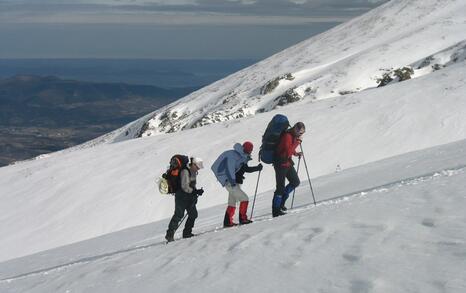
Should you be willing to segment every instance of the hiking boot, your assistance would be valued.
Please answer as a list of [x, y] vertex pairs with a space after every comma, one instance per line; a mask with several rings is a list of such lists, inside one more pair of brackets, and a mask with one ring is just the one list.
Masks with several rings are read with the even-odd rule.
[[285, 215], [287, 214], [280, 209], [274, 209], [272, 212], [273, 217], [277, 217], [280, 216]]
[[252, 220], [246, 219], [244, 220], [240, 220], [239, 224], [242, 225], [249, 224], [253, 222]]
[[231, 222], [233, 223], [224, 223], [224, 228], [234, 227], [238, 225], [239, 224], [235, 223]]
[[225, 211], [224, 223], [224, 227], [231, 227], [236, 225], [238, 224], [233, 223], [233, 219], [236, 208], [237, 207], [234, 207], [228, 206], [226, 212]]
[[174, 232], [172, 231], [167, 231], [165, 238], [168, 241], [166, 242], [170, 242], [174, 241]]
[[249, 224], [253, 222], [247, 218], [248, 201], [243, 201], [240, 203], [239, 216], [239, 224], [241, 225], [245, 224]]
[[286, 212], [288, 210], [286, 206], [281, 206], [280, 209], [281, 211]]
[[183, 233], [183, 238], [190, 238], [196, 236], [196, 234], [194, 234], [191, 232], [187, 233]]

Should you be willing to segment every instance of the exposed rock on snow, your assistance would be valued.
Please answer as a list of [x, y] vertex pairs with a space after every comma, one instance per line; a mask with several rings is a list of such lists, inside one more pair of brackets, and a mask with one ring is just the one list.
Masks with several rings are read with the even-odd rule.
[[[106, 142], [121, 141], [136, 137], [175, 132], [240, 118], [248, 117], [273, 110], [279, 105], [291, 102], [302, 103], [335, 97], [378, 87], [381, 77], [390, 69], [384, 84], [408, 78], [417, 78], [465, 59], [466, 25], [466, 2], [462, 0], [441, 1], [435, 0], [393, 0], [361, 16], [319, 35], [309, 39], [195, 92], [176, 102], [145, 117], [139, 121], [95, 141]], [[283, 96], [289, 89], [293, 89], [301, 98], [294, 94]], [[402, 68], [413, 68], [413, 73]], [[130, 126], [129, 135], [124, 135]], [[401, 69], [397, 74], [394, 69]]]
[[377, 78], [378, 88], [386, 85], [419, 77], [447, 67], [462, 61], [466, 60], [466, 41], [462, 41], [455, 45], [439, 52], [438, 52], [410, 65], [405, 66], [394, 70], [388, 70], [383, 74], [381, 78]]
[[277, 106], [282, 106], [299, 101], [302, 97], [295, 91], [295, 88], [294, 88], [287, 90], [285, 93], [277, 97], [274, 101], [277, 102]]
[[287, 73], [287, 74], [280, 76], [276, 78], [271, 81], [269, 81], [266, 85], [262, 87], [260, 92], [262, 95], [266, 95], [272, 93], [279, 85], [281, 80], [286, 80], [291, 81], [295, 79], [292, 75], [291, 73]]
[[382, 87], [395, 82], [400, 82], [405, 81], [411, 79], [411, 77], [414, 73], [414, 70], [410, 67], [405, 67], [396, 69], [383, 74], [382, 78], [378, 79], [377, 78], [378, 86], [378, 87]]

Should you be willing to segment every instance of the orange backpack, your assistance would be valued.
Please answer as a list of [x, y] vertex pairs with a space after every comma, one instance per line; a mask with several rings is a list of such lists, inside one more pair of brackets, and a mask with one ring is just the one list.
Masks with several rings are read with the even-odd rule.
[[162, 176], [163, 179], [165, 179], [163, 190], [160, 188], [162, 193], [175, 194], [181, 187], [180, 173], [182, 169], [188, 169], [189, 157], [184, 155], [177, 154], [173, 156], [170, 160], [170, 165], [167, 171]]

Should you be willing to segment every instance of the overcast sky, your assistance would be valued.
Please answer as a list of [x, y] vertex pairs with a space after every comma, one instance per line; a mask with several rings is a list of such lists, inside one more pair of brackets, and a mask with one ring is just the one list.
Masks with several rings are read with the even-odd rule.
[[157, 58], [161, 59], [192, 58], [263, 58], [363, 13], [388, 1], [386, 0], [0, 0], [0, 58]]

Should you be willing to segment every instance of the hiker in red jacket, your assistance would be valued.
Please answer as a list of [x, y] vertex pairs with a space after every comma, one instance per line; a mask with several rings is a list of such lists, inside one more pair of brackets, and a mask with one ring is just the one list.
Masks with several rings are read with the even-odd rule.
[[[296, 156], [301, 157], [303, 153], [295, 151], [302, 141], [302, 136], [305, 132], [305, 126], [303, 122], [298, 122], [290, 129], [282, 134], [280, 141], [275, 153], [275, 160], [273, 164], [276, 176], [276, 189], [274, 193], [272, 208], [272, 213], [273, 217], [284, 215], [286, 210], [285, 203], [289, 196], [289, 195], [300, 183], [298, 175], [294, 167], [294, 163], [291, 156]], [[288, 179], [289, 184], [285, 186], [285, 179]]]

